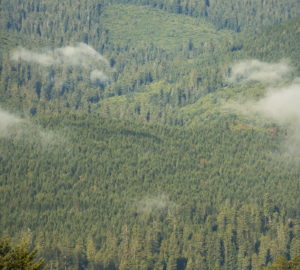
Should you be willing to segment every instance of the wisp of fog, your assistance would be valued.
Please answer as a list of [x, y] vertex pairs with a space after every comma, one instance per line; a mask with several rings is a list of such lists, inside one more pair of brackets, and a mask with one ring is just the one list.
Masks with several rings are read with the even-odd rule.
[[136, 201], [135, 202], [135, 203], [137, 207], [137, 211], [140, 213], [146, 213], [154, 211], [169, 210], [173, 209], [176, 206], [175, 203], [169, 200], [168, 196], [167, 196], [163, 194], [153, 197], [146, 197], [140, 200]]
[[[255, 113], [257, 116], [257, 113], [266, 119], [270, 119], [275, 122], [288, 128], [288, 132], [285, 143], [285, 149], [287, 149], [290, 154], [295, 154], [299, 155], [300, 153], [297, 149], [300, 144], [300, 81], [298, 77], [289, 83], [285, 80], [286, 76], [291, 74], [293, 70], [291, 66], [284, 62], [274, 63], [267, 63], [256, 60], [246, 60], [248, 61], [240, 62], [232, 67], [232, 73], [229, 79], [231, 82], [240, 83], [252, 80], [263, 82], [275, 82], [281, 86], [274, 87], [268, 86], [264, 97], [258, 101], [249, 102], [245, 104], [233, 106], [238, 110], [244, 114], [246, 113], [250, 114]], [[247, 112], [245, 112], [245, 107], [247, 108]]]
[[300, 125], [300, 84], [291, 84], [291, 85], [284, 87], [276, 89], [269, 89], [265, 97], [256, 104], [254, 104], [255, 110], [260, 112], [264, 114], [265, 116], [269, 117], [282, 124], [287, 124], [285, 123]]
[[291, 68], [287, 63], [283, 61], [278, 63], [270, 63], [262, 62], [258, 60], [245, 60], [247, 61], [242, 61], [236, 64], [232, 67], [231, 74], [228, 81], [235, 83], [240, 82], [250, 81], [271, 82], [277, 81], [283, 79], [283, 77], [291, 72]]
[[94, 69], [96, 70], [93, 70], [90, 74], [90, 80], [93, 82], [98, 82], [96, 81], [104, 82], [108, 81], [108, 77], [100, 70]]
[[22, 121], [21, 119], [6, 111], [0, 108], [0, 135], [8, 134], [7, 133], [9, 128], [21, 122]]
[[90, 46], [84, 43], [79, 43], [74, 46], [68, 46], [60, 48], [51, 49], [43, 49], [42, 52], [37, 52], [26, 49], [21, 47], [16, 49], [11, 52], [11, 60], [16, 61], [23, 61], [40, 65], [47, 67], [57, 65], [77, 66], [92, 70], [90, 76], [92, 81], [98, 80], [103, 81], [107, 81], [108, 77], [103, 72], [98, 69], [105, 66], [109, 66], [108, 60]]

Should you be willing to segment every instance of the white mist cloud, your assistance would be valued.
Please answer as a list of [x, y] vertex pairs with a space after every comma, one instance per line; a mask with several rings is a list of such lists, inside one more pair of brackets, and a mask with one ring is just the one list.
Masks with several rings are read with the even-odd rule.
[[6, 111], [0, 108], [0, 135], [4, 135], [8, 133], [10, 127], [12, 127], [17, 124], [21, 122], [22, 121], [21, 119]]
[[16, 61], [23, 61], [40, 65], [45, 67], [54, 66], [61, 66], [63, 65], [76, 67], [81, 67], [87, 69], [92, 70], [90, 75], [91, 81], [108, 81], [108, 77], [99, 68], [103, 69], [105, 66], [109, 66], [108, 60], [90, 46], [84, 43], [79, 43], [74, 46], [67, 46], [65, 47], [45, 50], [45, 49], [41, 52], [32, 51], [24, 48], [17, 48], [11, 52], [11, 60]]
[[168, 210], [173, 208], [177, 205], [171, 201], [170, 201], [166, 195], [158, 195], [160, 196], [152, 197], [148, 197], [141, 200], [137, 202], [137, 208], [138, 212], [143, 213], [147, 213], [155, 211], [166, 210]]
[[270, 63], [262, 62], [258, 60], [248, 60], [237, 63], [233, 66], [231, 75], [228, 80], [231, 82], [255, 81], [266, 82], [270, 82], [279, 81], [283, 79], [287, 75], [291, 72], [291, 68], [288, 64], [284, 62], [274, 63]]
[[56, 63], [55, 59], [51, 55], [47, 53], [43, 54], [42, 53], [38, 53], [28, 50], [24, 48], [20, 48], [15, 50], [14, 50], [11, 55], [11, 59], [15, 61], [18, 61], [22, 60], [26, 62], [35, 63], [44, 66], [48, 66], [53, 65]]
[[98, 81], [102, 82], [106, 82], [108, 81], [108, 77], [100, 70], [93, 70], [90, 75], [90, 79], [92, 82], [96, 82]]
[[282, 126], [287, 130], [282, 146], [285, 154], [287, 154], [292, 157], [296, 156], [300, 157], [300, 78], [296, 78], [288, 84], [286, 79], [291, 79], [293, 76], [293, 68], [284, 62], [274, 63], [267, 63], [256, 60], [246, 60], [248, 61], [243, 61], [233, 66], [231, 76], [228, 80], [234, 83], [253, 80], [271, 84], [267, 87], [265, 96], [258, 101], [253, 101], [234, 103], [226, 102], [224, 108], [235, 110], [242, 114], [254, 117], [258, 122], [262, 121], [269, 120]]
[[281, 124], [299, 125], [300, 128], [300, 84], [294, 84], [281, 88], [268, 90], [267, 95], [252, 107], [256, 110], [264, 115], [264, 116], [269, 117]]
[[39, 144], [41, 146], [45, 149], [51, 147], [63, 145], [67, 143], [68, 139], [57, 131], [46, 130], [43, 128], [31, 122], [30, 120], [22, 119], [0, 108], [0, 137], [8, 137], [13, 140], [22, 141], [25, 143]]
[[20, 60], [45, 66], [59, 65], [81, 66], [86, 67], [93, 66], [99, 64], [103, 64], [108, 65], [107, 59], [105, 58], [90, 46], [83, 43], [79, 43], [74, 46], [68, 46], [51, 50], [47, 50], [42, 53], [33, 51], [23, 48], [18, 48], [12, 51], [11, 55], [11, 59], [15, 61], [20, 61]]
[[96, 62], [106, 64], [104, 65], [109, 65], [108, 61], [104, 57], [91, 47], [88, 45], [84, 43], [79, 43], [75, 46], [69, 46], [61, 48], [58, 48], [53, 51], [53, 55], [57, 62], [61, 64], [65, 64], [75, 66], [81, 66], [92, 65], [96, 63]]
[[258, 102], [253, 105], [252, 107], [254, 111], [260, 113], [264, 117], [269, 118], [273, 121], [287, 128], [287, 134], [282, 146], [284, 147], [285, 152], [293, 156], [300, 156], [300, 82], [296, 82], [288, 86], [275, 89], [269, 89], [265, 97]]

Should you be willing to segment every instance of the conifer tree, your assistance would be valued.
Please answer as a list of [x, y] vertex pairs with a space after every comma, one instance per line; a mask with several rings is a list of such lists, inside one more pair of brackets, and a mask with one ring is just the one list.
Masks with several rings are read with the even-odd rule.
[[0, 269], [10, 270], [14, 270], [18, 269], [23, 270], [39, 270], [46, 269], [44, 265], [44, 260], [36, 258], [37, 250], [30, 250], [28, 243], [22, 242], [21, 244], [14, 246], [7, 237], [2, 239], [0, 239]]

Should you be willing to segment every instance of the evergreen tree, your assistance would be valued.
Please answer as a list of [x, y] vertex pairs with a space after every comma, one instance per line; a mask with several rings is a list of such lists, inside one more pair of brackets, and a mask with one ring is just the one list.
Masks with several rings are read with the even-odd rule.
[[36, 258], [37, 250], [30, 250], [28, 243], [23, 242], [20, 244], [14, 246], [8, 238], [0, 238], [0, 269], [15, 270], [15, 269], [26, 270], [37, 270], [46, 269], [43, 260]]

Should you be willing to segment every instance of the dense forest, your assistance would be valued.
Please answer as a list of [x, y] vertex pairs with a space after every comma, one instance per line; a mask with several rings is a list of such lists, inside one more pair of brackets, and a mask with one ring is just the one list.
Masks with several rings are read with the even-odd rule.
[[0, 16], [0, 236], [24, 241], [38, 250], [38, 256], [44, 257], [49, 269], [156, 270], [242, 270], [281, 269], [281, 264], [296, 268], [300, 254], [300, 171], [299, 134], [300, 112], [299, 108], [300, 72], [300, 3], [296, 0], [223, 1], [107, 0], [33, 0], [27, 1], [1, 0]]

